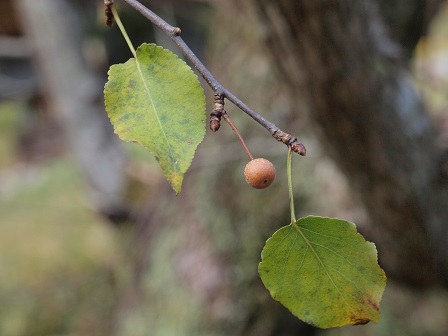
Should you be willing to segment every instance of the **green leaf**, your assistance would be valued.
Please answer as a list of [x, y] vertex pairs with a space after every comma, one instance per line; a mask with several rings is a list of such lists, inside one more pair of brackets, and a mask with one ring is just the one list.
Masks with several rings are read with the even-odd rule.
[[259, 265], [259, 273], [264, 284], [274, 298], [280, 302], [301, 320], [321, 328], [327, 328], [348, 325], [364, 324], [370, 321], [378, 322], [380, 316], [379, 306], [386, 282], [386, 275], [377, 262], [377, 252], [374, 244], [366, 241], [357, 231], [354, 224], [340, 219], [308, 216], [278, 230], [266, 243], [261, 256], [262, 260]]
[[205, 96], [197, 77], [188, 65], [171, 52], [153, 44], [143, 44], [136, 50], [136, 58], [132, 58], [123, 64], [112, 65], [108, 73], [109, 79], [104, 89], [106, 110], [116, 133], [123, 140], [140, 144], [149, 150], [159, 162], [164, 174], [176, 192], [180, 192], [184, 174], [188, 170], [197, 147], [204, 137], [205, 133]]

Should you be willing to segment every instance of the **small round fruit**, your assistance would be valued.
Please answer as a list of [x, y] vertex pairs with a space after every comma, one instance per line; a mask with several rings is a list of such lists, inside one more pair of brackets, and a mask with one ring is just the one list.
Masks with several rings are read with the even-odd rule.
[[252, 160], [248, 162], [245, 168], [244, 173], [247, 183], [254, 188], [258, 189], [262, 189], [266, 188], [271, 185], [275, 178], [276, 171], [274, 166], [269, 160], [262, 158], [258, 158]]

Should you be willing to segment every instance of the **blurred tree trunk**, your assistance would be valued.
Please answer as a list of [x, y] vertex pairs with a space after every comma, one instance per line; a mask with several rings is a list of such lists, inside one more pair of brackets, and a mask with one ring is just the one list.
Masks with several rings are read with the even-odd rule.
[[39, 89], [52, 116], [59, 120], [64, 129], [70, 150], [91, 187], [92, 202], [96, 208], [110, 219], [114, 220], [127, 214], [124, 198], [126, 183], [125, 169], [126, 159], [118, 139], [114, 135], [109, 121], [104, 111], [102, 93], [102, 79], [96, 76], [83, 60], [82, 27], [79, 15], [72, 2], [59, 0], [18, 0], [14, 2], [25, 34], [31, 43], [32, 57], [39, 83]]
[[290, 83], [292, 97], [303, 96], [307, 99], [310, 121], [317, 129], [329, 153], [347, 177], [352, 187], [365, 205], [372, 222], [369, 237], [379, 245], [379, 257], [389, 276], [413, 285], [425, 285], [448, 280], [448, 251], [445, 244], [448, 239], [448, 185], [443, 162], [446, 152], [438, 146], [438, 131], [426, 113], [420, 98], [408, 76], [409, 58], [419, 38], [424, 34], [431, 19], [441, 2], [436, 0], [388, 1], [308, 0], [253, 0], [252, 5], [265, 29], [266, 43], [283, 78]]

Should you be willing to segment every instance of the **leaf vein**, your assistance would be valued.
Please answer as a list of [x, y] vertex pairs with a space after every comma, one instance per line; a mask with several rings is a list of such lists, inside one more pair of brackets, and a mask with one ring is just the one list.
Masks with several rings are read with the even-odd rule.
[[352, 311], [352, 307], [351, 306], [347, 301], [340, 289], [336, 284], [327, 269], [326, 266], [322, 260], [319, 256], [317, 252], [313, 247], [312, 245], [313, 243], [309, 241], [302, 231], [300, 227], [295, 223], [294, 222], [294, 226], [298, 232], [302, 237], [313, 252], [316, 258], [320, 264], [334, 287], [347, 307]]
[[339, 257], [343, 259], [352, 266], [356, 266], [351, 262], [347, 259], [347, 258], [340, 254], [330, 248], [327, 247], [323, 245], [312, 242], [309, 242], [313, 245], [321, 247], [325, 249], [326, 249], [334, 254]]
[[169, 152], [169, 157], [170, 157], [173, 168], [174, 171], [178, 171], [176, 164], [176, 162], [171, 145], [170, 144], [167, 136], [165, 131], [158, 114], [156, 107], [149, 89], [149, 85], [145, 79], [144, 75], [143, 77], [143, 72], [141, 68], [139, 59], [138, 59], [137, 55], [135, 55], [135, 59], [138, 71], [144, 86], [146, 92], [154, 111], [154, 114], [158, 123], [164, 138], [167, 144]]
[[326, 237], [338, 240], [346, 240], [350, 241], [359, 242], [359, 240], [357, 239], [351, 238], [339, 237], [327, 235], [320, 232], [319, 232], [305, 228], [302, 227], [301, 229], [305, 231]]
[[353, 284], [353, 285], [358, 291], [358, 292], [362, 294], [364, 292], [358, 287], [357, 283], [348, 277], [346, 275], [335, 268], [331, 266], [327, 266], [335, 272], [339, 274], [342, 277], [348, 281]]
[[[302, 230], [310, 232], [314, 234], [333, 239], [340, 241], [347, 240], [352, 241], [359, 244], [359, 241], [355, 239], [352, 239], [340, 237], [331, 236], [327, 235], [314, 231], [308, 229], [302, 228]], [[363, 253], [367, 251], [360, 249], [358, 249], [354, 247], [348, 243], [347, 242], [343, 242], [343, 244], [350, 249]]]

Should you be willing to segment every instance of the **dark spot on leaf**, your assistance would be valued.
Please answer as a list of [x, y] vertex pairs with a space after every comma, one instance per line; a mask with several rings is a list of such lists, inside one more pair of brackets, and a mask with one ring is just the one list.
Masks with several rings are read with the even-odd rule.
[[363, 294], [359, 293], [358, 300], [364, 304], [364, 305], [368, 305], [372, 307], [377, 311], [379, 311], [379, 306], [377, 302], [371, 297], [366, 295], [361, 295]]
[[372, 320], [365, 318], [358, 318], [354, 316], [351, 316], [350, 320], [352, 325], [364, 325], [370, 322]]
[[369, 297], [366, 301], [367, 304], [371, 305], [374, 309], [378, 311], [379, 310], [379, 306], [378, 305], [375, 301], [370, 298]]

